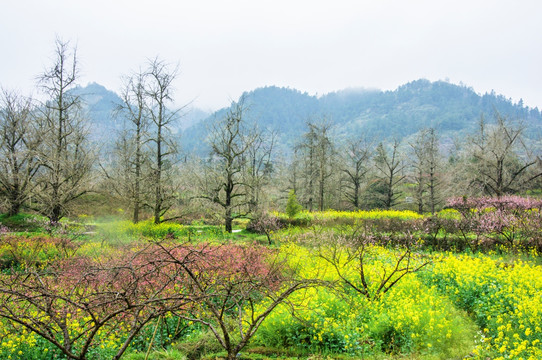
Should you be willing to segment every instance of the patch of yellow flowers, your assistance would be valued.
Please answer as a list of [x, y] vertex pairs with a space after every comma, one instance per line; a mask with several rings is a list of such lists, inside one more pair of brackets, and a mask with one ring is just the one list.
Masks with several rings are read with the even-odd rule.
[[455, 303], [466, 310], [475, 314], [478, 324], [482, 328], [483, 342], [477, 346], [475, 353], [482, 358], [489, 356], [497, 360], [510, 359], [542, 359], [542, 267], [522, 261], [506, 262], [502, 259], [481, 255], [475, 257], [463, 255], [442, 256], [441, 261], [435, 264], [432, 274], [433, 280]]
[[[292, 266], [304, 264], [298, 267], [300, 275], [307, 278], [317, 278], [330, 282], [336, 282], [336, 286], [312, 288], [295, 293], [287, 304], [280, 306], [265, 320], [257, 334], [255, 341], [263, 345], [280, 347], [289, 346], [303, 347], [311, 351], [343, 352], [360, 355], [382, 352], [436, 354], [449, 358], [461, 357], [472, 351], [477, 328], [464, 312], [456, 309], [446, 297], [440, 294], [436, 286], [427, 286], [413, 273], [404, 277], [392, 289], [377, 300], [371, 300], [342, 283], [333, 268], [324, 260], [302, 247], [289, 243], [280, 250], [287, 253]], [[391, 250], [376, 246], [370, 250], [372, 256], [368, 259], [366, 269], [370, 286], [374, 286], [385, 269], [389, 273], [394, 257], [398, 254]], [[349, 263], [343, 270], [343, 275], [353, 282], [360, 283], [354, 263]], [[292, 313], [292, 305], [296, 306]]]

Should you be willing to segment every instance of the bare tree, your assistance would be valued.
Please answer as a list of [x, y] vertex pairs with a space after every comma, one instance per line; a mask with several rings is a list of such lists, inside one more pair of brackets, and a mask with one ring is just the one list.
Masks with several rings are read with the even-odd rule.
[[30, 198], [34, 184], [34, 177], [39, 168], [37, 153], [41, 141], [39, 125], [34, 119], [34, 108], [30, 98], [25, 98], [14, 92], [2, 90], [0, 101], [0, 193], [8, 202], [8, 215], [12, 216], [18, 213], [22, 205]]
[[442, 201], [441, 190], [442, 184], [441, 173], [443, 165], [442, 162], [442, 157], [439, 151], [439, 140], [435, 130], [432, 128], [421, 130], [413, 143], [410, 144], [412, 155], [410, 158], [412, 167], [414, 171], [413, 178], [415, 185], [415, 197], [418, 208], [418, 212], [423, 213], [425, 204], [429, 206], [431, 213], [435, 213], [437, 207]]
[[251, 212], [254, 213], [257, 209], [261, 202], [261, 198], [263, 194], [263, 187], [269, 182], [273, 169], [273, 165], [271, 158], [276, 139], [276, 132], [265, 133], [261, 131], [255, 130], [255, 138], [253, 143], [247, 150], [247, 154], [248, 160], [246, 164], [246, 168], [247, 184], [249, 184], [249, 204]]
[[348, 140], [343, 152], [344, 162], [342, 171], [345, 175], [346, 188], [345, 197], [355, 210], [360, 208], [360, 199], [363, 182], [369, 169], [368, 163], [371, 156], [371, 145], [364, 139]]
[[104, 191], [113, 196], [117, 196], [124, 206], [132, 210], [132, 220], [135, 224], [140, 220], [143, 207], [146, 197], [149, 193], [148, 155], [146, 151], [141, 151], [139, 160], [137, 156], [138, 149], [136, 141], [129, 129], [125, 129], [119, 133], [107, 163], [99, 164], [106, 179], [102, 184]]
[[154, 161], [151, 162], [152, 178], [154, 189], [153, 199], [147, 205], [153, 210], [154, 220], [155, 223], [160, 223], [162, 217], [169, 209], [173, 204], [175, 197], [175, 188], [172, 177], [173, 165], [176, 162], [174, 156], [178, 153], [177, 145], [173, 140], [171, 136], [171, 124], [178, 119], [178, 111], [171, 111], [167, 106], [173, 102], [173, 82], [177, 76], [178, 70], [177, 68], [172, 69], [165, 63], [157, 58], [149, 62], [149, 67], [145, 75], [146, 79], [145, 95], [149, 98], [148, 111], [153, 124], [152, 133], [149, 141], [155, 144], [153, 153]]
[[380, 205], [385, 209], [389, 209], [396, 205], [400, 196], [398, 188], [406, 177], [403, 173], [404, 167], [404, 163], [399, 153], [399, 142], [394, 139], [390, 152], [386, 150], [382, 142], [378, 145], [374, 159], [374, 164], [377, 171], [377, 180], [382, 186], [382, 193], [375, 194]]
[[180, 290], [186, 276], [183, 266], [193, 257], [190, 250], [177, 254], [175, 264], [162, 254], [156, 246], [150, 246], [137, 252], [103, 264], [81, 258], [74, 258], [51, 265], [47, 270], [28, 269], [24, 272], [16, 272], [0, 277], [0, 316], [37, 334], [59, 349], [68, 359], [85, 360], [92, 349], [99, 345], [100, 333], [113, 333], [121, 327], [126, 330], [125, 336], [112, 359], [119, 360], [134, 338], [144, 326], [154, 319], [173, 311], [183, 309], [190, 301], [194, 301], [197, 297]]
[[[295, 148], [294, 160], [292, 173], [294, 177], [292, 187], [296, 193], [300, 194], [300, 201], [309, 211], [313, 211], [315, 195], [316, 172], [315, 159], [316, 136], [310, 130], [303, 135], [301, 143], [297, 144]], [[299, 188], [297, 182], [298, 177], [302, 180]], [[296, 171], [299, 165], [301, 171]]]
[[375, 239], [366, 226], [361, 225], [350, 234], [339, 234], [326, 239], [326, 244], [319, 247], [318, 256], [330, 264], [335, 271], [340, 280], [340, 288], [343, 292], [345, 286], [364, 296], [369, 300], [377, 300], [396, 285], [406, 274], [415, 273], [430, 263], [420, 259], [418, 255], [413, 252], [413, 235], [408, 233], [409, 239], [403, 248], [399, 250], [388, 260], [383, 263], [376, 276], [370, 276], [371, 269], [374, 275], [374, 251]]
[[44, 104], [41, 118], [43, 132], [39, 155], [41, 168], [38, 174], [37, 190], [33, 194], [38, 203], [38, 210], [53, 222], [57, 222], [66, 214], [68, 205], [88, 191], [90, 172], [93, 161], [93, 156], [86, 143], [87, 131], [86, 122], [81, 113], [81, 102], [79, 97], [69, 91], [75, 87], [78, 77], [78, 65], [75, 47], [70, 52], [69, 43], [57, 39], [54, 64], [39, 77], [39, 84], [49, 98]]
[[148, 141], [149, 118], [145, 90], [145, 74], [141, 71], [130, 76], [124, 78], [124, 85], [121, 92], [122, 104], [118, 104], [117, 114], [125, 123], [125, 128], [117, 139], [113, 159], [114, 164], [108, 169], [102, 167], [108, 180], [108, 184], [116, 194], [129, 202], [132, 208], [132, 221], [137, 224], [146, 197], [148, 193], [145, 181], [150, 177], [146, 168], [149, 166], [149, 154], [145, 146]]
[[221, 207], [224, 211], [225, 231], [232, 232], [232, 219], [247, 215], [250, 210], [248, 206], [251, 200], [249, 194], [250, 185], [243, 173], [247, 166], [248, 153], [259, 135], [254, 131], [247, 129], [244, 117], [244, 97], [233, 105], [224, 118], [216, 121], [209, 137], [209, 141], [212, 151], [211, 156], [205, 168], [206, 173], [204, 178], [200, 182], [202, 194], [199, 196]]
[[303, 202], [310, 211], [313, 211], [314, 197], [318, 202], [318, 210], [322, 211], [326, 208], [325, 199], [328, 182], [330, 178], [334, 173], [335, 148], [330, 134], [331, 124], [324, 120], [320, 123], [307, 122], [308, 130], [304, 135], [301, 142], [296, 146], [296, 150], [301, 158], [301, 163], [304, 181], [303, 190]]
[[319, 281], [297, 278], [295, 269], [290, 268], [285, 260], [267, 248], [247, 247], [227, 245], [219, 247], [205, 247], [193, 257], [191, 262], [178, 262], [178, 255], [165, 248], [166, 253], [171, 254], [171, 261], [184, 269], [186, 278], [183, 284], [185, 290], [196, 299], [189, 310], [177, 313], [181, 318], [201, 324], [210, 330], [226, 352], [228, 360], [236, 359], [240, 351], [247, 345], [262, 323], [273, 311], [279, 305], [287, 301], [288, 297], [299, 290], [318, 285]]
[[524, 128], [520, 125], [514, 125], [506, 118], [497, 113], [495, 126], [487, 126], [482, 115], [480, 120], [478, 133], [469, 140], [469, 147], [467, 156], [470, 160], [468, 164], [470, 177], [470, 186], [477, 187], [485, 194], [499, 197], [517, 192], [528, 182], [541, 175], [529, 176], [527, 170], [532, 166], [536, 164], [536, 160], [528, 159], [522, 159], [519, 155], [519, 149], [523, 147], [523, 134]]

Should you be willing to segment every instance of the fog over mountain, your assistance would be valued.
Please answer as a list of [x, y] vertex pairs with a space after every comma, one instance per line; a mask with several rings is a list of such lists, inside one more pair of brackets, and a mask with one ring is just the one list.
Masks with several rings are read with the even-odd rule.
[[[333, 131], [338, 140], [359, 136], [365, 136], [376, 141], [394, 138], [401, 139], [414, 134], [422, 128], [433, 127], [446, 139], [452, 139], [473, 131], [482, 115], [491, 123], [496, 111], [514, 121], [521, 121], [526, 128], [525, 134], [533, 141], [538, 140], [542, 131], [542, 115], [538, 109], [524, 106], [521, 100], [515, 103], [510, 99], [494, 93], [479, 94], [472, 88], [443, 81], [433, 82], [421, 79], [403, 85], [392, 91], [357, 88], [347, 89], [319, 96], [311, 95], [295, 89], [270, 86], [256, 89], [245, 93], [246, 119], [261, 128], [278, 133], [278, 149], [283, 153], [289, 153], [305, 130], [307, 122], [325, 121], [334, 124]], [[115, 107], [122, 101], [117, 94], [96, 83], [75, 90], [84, 100], [92, 125], [92, 139], [107, 139], [112, 143], [115, 134], [122, 129], [122, 120], [115, 116]], [[179, 119], [172, 131], [180, 136], [179, 141], [184, 152], [205, 155], [209, 150], [206, 142], [207, 132], [212, 122], [224, 117], [228, 109], [224, 108], [212, 113], [195, 108], [185, 107], [179, 113]]]

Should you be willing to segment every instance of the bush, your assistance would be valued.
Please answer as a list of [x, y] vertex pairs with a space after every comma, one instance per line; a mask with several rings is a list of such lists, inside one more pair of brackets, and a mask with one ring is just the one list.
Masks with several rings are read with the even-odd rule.
[[296, 195], [294, 189], [290, 190], [287, 202], [286, 209], [286, 213], [290, 219], [294, 218], [302, 209], [302, 207], [297, 200]]

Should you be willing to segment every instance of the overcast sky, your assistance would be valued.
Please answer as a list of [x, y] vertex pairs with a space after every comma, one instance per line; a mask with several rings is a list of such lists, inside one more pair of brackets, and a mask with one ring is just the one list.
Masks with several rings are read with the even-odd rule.
[[116, 91], [120, 88], [120, 76], [140, 67], [148, 58], [159, 57], [172, 64], [179, 64], [180, 74], [175, 84], [177, 104], [194, 101], [194, 105], [207, 109], [216, 109], [238, 98], [242, 92], [266, 85], [286, 86], [313, 94], [322, 94], [349, 87], [377, 88], [387, 90], [419, 78], [462, 82], [479, 93], [493, 90], [516, 101], [522, 98], [527, 106], [542, 108], [542, 1], [414, 0], [331, 1], [281, 0], [85, 0], [0, 0], [0, 86], [34, 93], [34, 78], [51, 63], [56, 35], [77, 45], [82, 72], [81, 83], [96, 82]]

